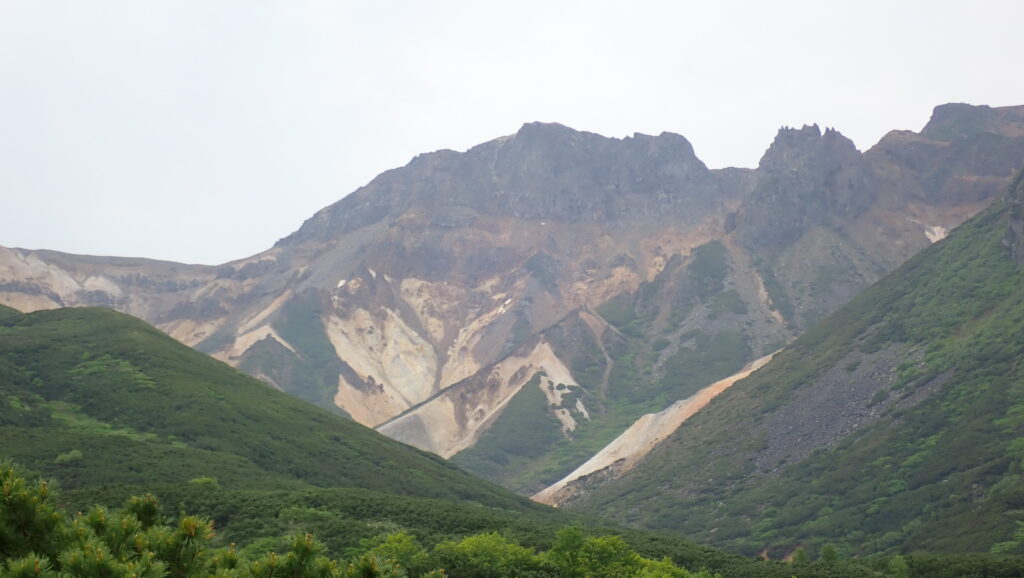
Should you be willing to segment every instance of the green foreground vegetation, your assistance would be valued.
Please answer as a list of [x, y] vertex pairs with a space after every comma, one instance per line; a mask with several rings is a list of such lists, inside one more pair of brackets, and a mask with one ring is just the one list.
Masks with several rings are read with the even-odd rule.
[[14, 466], [0, 466], [0, 570], [7, 576], [146, 576], [343, 576], [347, 577], [536, 576], [680, 577], [712, 575], [707, 572], [690, 573], [667, 560], [655, 561], [642, 558], [617, 536], [588, 537], [576, 526], [559, 531], [549, 550], [538, 554], [494, 532], [474, 535], [458, 540], [443, 541], [428, 550], [410, 534], [398, 532], [363, 540], [340, 562], [326, 557], [326, 548], [309, 533], [296, 533], [281, 552], [260, 548], [275, 545], [264, 541], [239, 550], [235, 545], [216, 547], [212, 521], [184, 514], [169, 524], [154, 496], [131, 497], [120, 510], [97, 506], [71, 517], [57, 506], [55, 495], [45, 481], [30, 485]]
[[[1009, 556], [940, 556], [918, 555], [839, 560], [835, 551], [825, 550], [815, 563], [800, 549], [789, 563], [747, 560], [649, 534], [634, 532], [621, 535], [594, 532], [577, 524], [556, 529], [518, 524], [496, 529], [499, 520], [470, 515], [453, 525], [458, 516], [432, 516], [446, 509], [440, 504], [424, 507], [424, 499], [384, 500], [366, 491], [364, 497], [339, 495], [334, 503], [286, 494], [224, 494], [212, 480], [197, 480], [178, 493], [178, 499], [192, 493], [192, 506], [204, 501], [214, 515], [188, 515], [181, 501], [177, 514], [170, 514], [151, 493], [129, 497], [119, 509], [96, 505], [70, 516], [59, 493], [46, 481], [29, 482], [20, 467], [0, 463], [0, 576], [9, 577], [297, 577], [486, 578], [513, 577], [667, 578], [682, 577], [889, 577], [1020, 576], [1024, 571], [1024, 558]], [[253, 527], [276, 523], [274, 536], [241, 543], [228, 540], [215, 521], [226, 516], [231, 524]], [[367, 531], [371, 533], [347, 545], [320, 541], [307, 529], [314, 526], [335, 542], [340, 534], [351, 539]], [[363, 511], [361, 521], [330, 515], [329, 509], [341, 504], [350, 511]], [[417, 520], [425, 538], [397, 522]], [[238, 538], [243, 532], [236, 529], [225, 534]], [[444, 528], [440, 533], [430, 533], [429, 526]], [[373, 525], [384, 516], [390, 523]], [[288, 513], [274, 517], [266, 512]]]

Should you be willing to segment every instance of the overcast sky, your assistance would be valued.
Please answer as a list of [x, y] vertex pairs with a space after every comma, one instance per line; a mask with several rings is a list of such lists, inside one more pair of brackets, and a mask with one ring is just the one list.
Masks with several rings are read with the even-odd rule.
[[1000, 105], [1024, 104], [1020, 38], [1024, 2], [870, 1], [618, 1], [405, 1], [325, 2], [237, 0], [109, 1], [0, 0], [0, 245], [102, 255], [138, 256], [214, 265], [265, 250], [316, 211], [419, 153], [445, 148], [460, 150], [517, 130], [526, 121], [552, 121], [613, 137], [668, 131], [685, 135], [708, 167], [755, 166], [779, 127], [815, 123], [836, 128], [865, 150], [890, 129], [921, 129], [935, 105], [947, 102]]

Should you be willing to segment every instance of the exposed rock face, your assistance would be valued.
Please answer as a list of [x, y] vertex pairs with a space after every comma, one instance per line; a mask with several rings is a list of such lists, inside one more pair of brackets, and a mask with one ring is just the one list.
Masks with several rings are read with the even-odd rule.
[[281, 241], [278, 246], [291, 246], [310, 240], [329, 240], [412, 209], [437, 210], [429, 224], [443, 228], [471, 227], [479, 216], [607, 225], [633, 223], [638, 217], [662, 220], [669, 215], [702, 217], [732, 191], [722, 191], [684, 137], [669, 133], [654, 137], [640, 134], [619, 141], [553, 124], [531, 123], [523, 126], [517, 134], [481, 144], [464, 153], [441, 151], [420, 155], [403, 168], [389, 171], [343, 200], [319, 212], [296, 233]]
[[747, 204], [747, 220], [742, 237], [752, 247], [779, 248], [789, 246], [798, 240], [812, 227], [818, 225], [839, 225], [864, 213], [874, 203], [877, 189], [866, 161], [849, 139], [832, 129], [821, 132], [816, 124], [798, 129], [781, 129], [772, 144], [759, 163], [756, 186]]
[[[151, 260], [96, 257], [71, 255], [50, 251], [27, 251], [0, 247], [0, 301], [22, 311], [81, 306], [101, 306], [114, 308], [151, 321], [167, 320], [183, 326], [189, 321], [212, 323], [226, 313], [211, 288], [217, 284], [218, 272], [214, 267], [187, 265]], [[196, 342], [195, 337], [179, 331], [175, 337], [191, 345]], [[193, 293], [194, 300], [182, 300], [183, 293]]]
[[[409, 443], [448, 456], [473, 446], [526, 382], [543, 373], [551, 388], [566, 388], [548, 404], [569, 441], [608, 442], [619, 432], [603, 424], [628, 422], [667, 405], [769, 353], [868, 284], [985, 206], [1024, 161], [1024, 107], [998, 109], [953, 105], [941, 107], [922, 133], [892, 133], [863, 155], [839, 132], [809, 127], [782, 130], [756, 169], [707, 170], [685, 138], [671, 134], [611, 139], [557, 125], [536, 123], [462, 153], [442, 151], [421, 155], [314, 215], [297, 231], [262, 254], [214, 268], [0, 248], [0, 302], [25, 311], [58, 306], [103, 305], [144, 317], [175, 337], [305, 399], [341, 411]], [[569, 472], [590, 456], [534, 448], [547, 464], [524, 478], [519, 489], [530, 491]]]

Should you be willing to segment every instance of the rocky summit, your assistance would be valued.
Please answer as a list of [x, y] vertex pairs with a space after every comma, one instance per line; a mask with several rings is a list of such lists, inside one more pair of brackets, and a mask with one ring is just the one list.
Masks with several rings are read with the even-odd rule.
[[0, 248], [0, 302], [23, 311], [96, 304], [142, 317], [181, 341], [263, 379], [278, 389], [345, 414], [392, 437], [442, 455], [522, 492], [537, 491], [573, 470], [642, 415], [660, 411], [780, 347], [886, 273], [991, 203], [1024, 161], [1024, 109], [944, 104], [921, 132], [896, 131], [862, 154], [839, 132], [814, 126], [781, 129], [756, 169], [708, 170], [685, 137], [673, 134], [612, 139], [554, 124], [535, 123], [464, 152], [440, 151], [421, 155], [313, 215], [300, 229], [261, 254], [215, 267]]

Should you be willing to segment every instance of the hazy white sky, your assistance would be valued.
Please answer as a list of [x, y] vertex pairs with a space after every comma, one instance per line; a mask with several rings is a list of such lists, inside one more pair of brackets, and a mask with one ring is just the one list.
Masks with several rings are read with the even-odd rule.
[[517, 130], [525, 121], [553, 121], [609, 136], [670, 131], [686, 136], [709, 167], [754, 166], [780, 126], [813, 123], [835, 127], [865, 150], [890, 129], [921, 129], [935, 105], [947, 102], [999, 105], [1024, 104], [1020, 35], [1024, 1], [1000, 1], [618, 1], [380, 1], [146, 0], [0, 0], [0, 245], [102, 255], [140, 256], [212, 264], [247, 256], [268, 248], [314, 213], [388, 169], [405, 164], [418, 153], [445, 148], [460, 150]]

